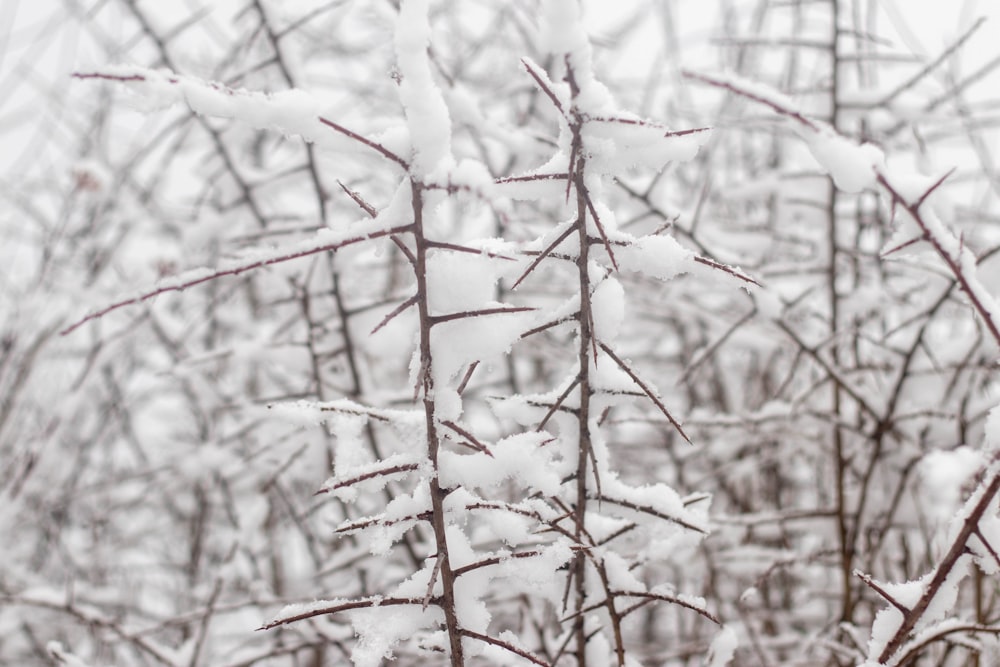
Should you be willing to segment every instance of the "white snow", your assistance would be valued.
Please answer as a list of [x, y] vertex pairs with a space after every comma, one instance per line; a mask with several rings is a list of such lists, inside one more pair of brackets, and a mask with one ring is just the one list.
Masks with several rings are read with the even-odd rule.
[[[530, 325], [535, 315], [529, 311], [502, 312], [453, 320], [437, 324], [433, 327], [431, 340], [434, 365], [435, 382], [444, 383], [474, 361], [491, 359], [508, 351]], [[487, 304], [482, 307], [503, 308], [503, 304]]]
[[985, 424], [984, 442], [991, 453], [1000, 449], [1000, 405], [993, 407], [989, 412]]
[[506, 268], [499, 265], [509, 263], [483, 255], [457, 251], [433, 250], [427, 253], [427, 277], [428, 303], [432, 315], [441, 315], [502, 305], [494, 302], [495, 285], [499, 277], [500, 270]]
[[602, 550], [601, 557], [611, 589], [615, 591], [630, 592], [646, 592], [646, 587], [630, 570], [630, 563], [619, 554], [609, 550]]
[[694, 158], [700, 148], [712, 136], [710, 131], [679, 132], [675, 134], [665, 127], [618, 111], [614, 116], [588, 120], [584, 125], [583, 136], [584, 144], [589, 156], [587, 165], [602, 174], [621, 174], [633, 169], [651, 169], [658, 170], [670, 162], [686, 162]]
[[433, 79], [428, 52], [430, 41], [430, 28], [428, 20], [428, 0], [408, 0], [401, 4], [395, 32], [395, 44], [398, 69], [401, 75], [399, 94], [404, 107], [413, 145], [413, 159], [410, 170], [419, 178], [427, 177], [440, 167], [447, 168], [451, 155], [451, 120], [442, 93]]
[[[356, 465], [345, 465], [344, 459], [338, 456], [336, 460], [336, 474], [325, 482], [321, 488], [322, 491], [328, 491], [330, 495], [346, 502], [354, 502], [360, 494], [370, 496], [382, 490], [390, 481], [416, 473], [426, 475], [430, 472], [420, 466], [426, 461], [422, 453], [402, 452], [385, 457], [378, 461]], [[350, 443], [354, 446], [345, 449], [364, 451], [355, 443]], [[338, 446], [338, 453], [342, 450]]]
[[964, 496], [970, 491], [966, 487], [986, 462], [982, 452], [965, 444], [952, 450], [936, 450], [928, 453], [920, 463], [920, 473], [923, 491], [927, 508], [931, 515], [940, 521], [946, 521], [961, 507]]
[[706, 667], [724, 667], [732, 661], [739, 644], [738, 637], [735, 631], [732, 627], [727, 625], [723, 627], [713, 640], [711, 644], [706, 662]]
[[422, 630], [437, 626], [441, 621], [443, 614], [436, 606], [429, 606], [425, 609], [418, 605], [377, 607], [351, 612], [351, 621], [358, 636], [358, 641], [351, 652], [351, 659], [355, 667], [377, 667], [392, 659], [394, 647], [401, 641], [414, 636]]
[[812, 154], [825, 172], [829, 174], [838, 188], [845, 192], [854, 193], [875, 187], [878, 172], [884, 165], [884, 155], [880, 148], [868, 143], [860, 145], [828, 128], [824, 127], [819, 132], [805, 133], [807, 143]]
[[[143, 111], [154, 111], [179, 103], [187, 104], [195, 113], [207, 116], [237, 119], [254, 128], [275, 130], [287, 136], [301, 136], [304, 140], [345, 153], [369, 152], [371, 149], [323, 124], [320, 119], [323, 102], [303, 90], [282, 91], [271, 94], [230, 88], [222, 84], [168, 71], [128, 65], [102, 67], [98, 75], [122, 80], [123, 85], [136, 94], [132, 104]], [[369, 137], [379, 142], [381, 137]]]
[[591, 296], [591, 306], [594, 323], [595, 334], [600, 341], [609, 343], [617, 338], [625, 318], [625, 292], [620, 282], [610, 275], [597, 285]]
[[557, 493], [560, 483], [559, 475], [551, 468], [552, 450], [542, 445], [552, 436], [543, 432], [527, 432], [509, 436], [489, 446], [492, 457], [484, 453], [460, 454], [442, 450], [439, 457], [441, 483], [448, 488], [461, 481], [467, 488], [485, 490], [497, 487], [506, 480], [513, 480], [532, 493], [538, 492], [544, 495], [553, 495]]
[[682, 246], [672, 236], [643, 236], [626, 246], [615, 249], [615, 256], [620, 269], [640, 273], [661, 280], [666, 281], [690, 270], [693, 264], [694, 253]]

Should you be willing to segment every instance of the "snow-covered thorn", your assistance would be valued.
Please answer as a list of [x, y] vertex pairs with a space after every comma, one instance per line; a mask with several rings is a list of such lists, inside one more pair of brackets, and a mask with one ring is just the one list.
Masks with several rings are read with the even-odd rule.
[[515, 282], [511, 288], [512, 290], [516, 289], [525, 278], [547, 257], [551, 254], [554, 249], [573, 233], [576, 229], [576, 224], [567, 226], [569, 227], [553, 241], [542, 251], [536, 257]]
[[519, 176], [503, 177], [495, 179], [494, 183], [500, 185], [508, 183], [527, 182], [545, 180], [561, 180], [569, 178], [569, 174], [564, 172], [559, 173], [543, 174], [532, 174]]
[[[380, 596], [344, 601], [335, 601], [315, 603], [297, 613], [280, 614], [273, 620], [257, 629], [261, 631], [271, 629], [275, 627], [319, 616], [329, 615], [357, 609], [406, 605], [423, 605], [423, 599], [407, 598], [388, 598]], [[430, 601], [434, 604], [440, 604], [440, 598], [434, 598]], [[289, 605], [289, 610], [300, 605]]]
[[358, 520], [348, 524], [339, 526], [334, 532], [339, 534], [348, 533], [364, 529], [373, 526], [391, 526], [401, 524], [406, 522], [427, 521], [431, 518], [431, 510], [426, 511], [393, 519], [384, 519], [381, 515]]
[[379, 477], [417, 470], [421, 467], [419, 463], [411, 463], [410, 464], [394, 465], [390, 467], [369, 472], [346, 479], [341, 480], [330, 486], [322, 488], [315, 492], [314, 496], [325, 494], [338, 489], [348, 487], [358, 483]]
[[1000, 566], [1000, 556], [983, 534], [979, 526], [977, 524], [973, 532], [976, 536], [980, 540], [984, 547], [993, 558], [996, 563]]
[[911, 612], [911, 609], [902, 604], [897, 600], [867, 574], [857, 569], [852, 573], [857, 577], [891, 605], [895, 607], [905, 615]]
[[492, 315], [505, 314], [538, 310], [533, 307], [521, 306], [523, 307], [498, 307], [464, 311], [443, 315], [429, 316], [431, 326], [454, 320], [471, 318]]
[[686, 78], [692, 79], [715, 87], [723, 89], [750, 100], [754, 101], [770, 108], [781, 115], [792, 119], [815, 132], [820, 132], [820, 126], [796, 110], [787, 108], [781, 104], [762, 95], [742, 88], [730, 82], [707, 75], [687, 70], [682, 70], [682, 75]]
[[466, 253], [486, 256], [495, 259], [499, 259], [507, 261], [517, 261], [515, 258], [489, 251], [447, 242], [427, 240], [426, 243], [427, 247], [449, 250]]
[[686, 529], [702, 534], [709, 534], [706, 529], [692, 524], [679, 518], [660, 511], [652, 507], [642, 505], [620, 498], [616, 498], [603, 495], [597, 496], [589, 496], [590, 498], [618, 506], [674, 523]]
[[682, 499], [682, 503], [685, 507], [701, 502], [712, 499], [712, 495], [708, 493], [696, 493], [688, 496]]
[[[641, 598], [645, 600], [657, 600], [675, 604], [693, 611], [703, 616], [717, 625], [723, 625], [719, 618], [704, 608], [694, 604], [679, 597], [650, 592], [613, 591], [614, 597], [628, 597]], [[627, 612], [622, 613], [623, 618]]]
[[329, 405], [319, 404], [318, 409], [322, 412], [331, 412], [341, 414], [367, 417], [378, 421], [387, 423], [393, 420], [391, 418], [377, 409], [355, 404], [355, 407], [345, 407], [341, 405]]
[[619, 269], [612, 246], [608, 238], [602, 223], [588, 191], [584, 191], [584, 197], [588, 211], [589, 211], [594, 221], [604, 246], [608, 254], [615, 271], [619, 271]]
[[323, 117], [318, 117], [319, 122], [352, 139], [369, 147], [408, 170], [409, 166], [408, 162], [379, 143], [354, 132], [339, 124]]
[[508, 642], [475, 632], [464, 627], [460, 632], [463, 636], [496, 646], [516, 655], [532, 663], [541, 667], [552, 667], [550, 663], [545, 661], [531, 653]]
[[714, 128], [708, 127], [704, 127], [702, 128], [692, 128], [683, 130], [675, 131], [667, 131], [664, 135], [664, 137], [677, 137], [690, 135], [708, 131], [710, 131]]
[[119, 301], [86, 316], [60, 331], [60, 335], [68, 335], [84, 324], [126, 306], [138, 304], [168, 292], [177, 292], [227, 276], [236, 276], [246, 272], [321, 253], [336, 250], [372, 239], [391, 235], [409, 230], [413, 225], [408, 225], [377, 231], [301, 250], [291, 250], [285, 254], [275, 255], [268, 258], [235, 265], [208, 273], [197, 271], [187, 274], [196, 276], [184, 281], [184, 272], [165, 281], [158, 286], [137, 296]]
[[413, 295], [403, 302], [389, 313], [371, 330], [370, 335], [374, 334], [387, 325], [392, 320], [403, 312], [417, 303], [418, 299], [417, 295]]
[[662, 129], [665, 131], [663, 137], [678, 137], [712, 130], [710, 127], [693, 128], [675, 131], [670, 130], [663, 124], [648, 120], [617, 117], [594, 116], [587, 114], [583, 118], [588, 121], [632, 125]]
[[374, 218], [378, 215], [376, 209], [363, 199], [358, 193], [347, 186], [341, 181], [338, 178], [337, 183], [348, 196], [371, 217]]
[[422, 361], [416, 377], [413, 392], [413, 400], [416, 401], [420, 394], [420, 389], [424, 384], [427, 377], [428, 369], [428, 362], [426, 359]]
[[547, 422], [559, 408], [571, 392], [580, 383], [580, 378], [576, 377], [568, 386], [551, 406], [541, 421], [536, 428], [536, 431], [541, 431], [545, 426]]
[[492, 458], [495, 458], [490, 449], [467, 430], [459, 426], [452, 421], [442, 421], [441, 424], [469, 441], [466, 443], [462, 442], [458, 443], [480, 452]]
[[927, 240], [928, 236], [925, 232], [923, 234], [901, 243], [898, 245], [880, 254], [880, 258], [884, 259], [895, 253], [921, 241]]
[[[146, 77], [138, 74], [126, 75], [117, 75], [95, 72], [73, 72], [70, 77], [83, 80], [90, 79], [99, 79], [120, 82], [141, 82], [146, 81]], [[175, 78], [167, 79], [172, 83], [176, 83], [179, 81]]]
[[754, 285], [762, 288], [762, 284], [753, 278], [730, 266], [695, 254], [693, 261], [723, 272], [743, 281]]
[[416, 268], [417, 259], [414, 253], [396, 234], [390, 237], [393, 242], [406, 258], [408, 262], [412, 267]]
[[507, 560], [530, 558], [540, 556], [545, 552], [538, 550], [532, 550], [530, 551], [512, 553], [508, 553], [501, 556], [494, 556], [454, 569], [453, 574], [456, 578], [464, 574], [482, 568], [500, 564]]
[[579, 130], [579, 126], [575, 124], [573, 134], [569, 165], [568, 169], [572, 177], [566, 180], [565, 200], [568, 204], [570, 195], [577, 171], [577, 164], [579, 160], [580, 141]]
[[656, 406], [680, 435], [690, 444], [691, 440], [687, 435], [680, 424], [670, 413], [662, 401], [650, 387], [642, 381], [632, 368], [619, 357], [609, 346], [604, 343], [600, 343], [601, 348], [642, 390], [646, 395]]
[[562, 105], [558, 98], [545, 81], [546, 77], [544, 77], [535, 70], [534, 65], [528, 60], [522, 57], [521, 62], [529, 74], [535, 81], [539, 87], [549, 98], [560, 113], [564, 115], [564, 110]]
[[425, 610], [433, 598], [433, 589], [439, 574], [444, 559], [437, 557], [435, 559], [435, 565], [432, 571], [431, 577], [429, 579], [426, 593], [421, 606], [422, 610]]
[[463, 378], [456, 389], [456, 391], [460, 396], [464, 392], [475, 371], [479, 365], [480, 362], [477, 360], [470, 364]]
[[520, 339], [524, 339], [533, 335], [537, 334], [566, 322], [575, 321], [579, 319], [579, 311], [577, 311], [572, 314], [556, 320], [551, 321], [524, 332], [520, 335]]
[[918, 210], [927, 198], [939, 187], [943, 184], [945, 180], [951, 176], [956, 171], [956, 167], [952, 167], [924, 192], [918, 200], [913, 205], [914, 210]]

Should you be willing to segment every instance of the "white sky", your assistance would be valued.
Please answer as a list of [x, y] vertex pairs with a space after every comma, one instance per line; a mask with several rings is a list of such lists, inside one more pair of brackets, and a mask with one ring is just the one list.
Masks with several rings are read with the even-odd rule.
[[[81, 30], [82, 10], [72, 8], [97, 4], [83, 0], [0, 0], [0, 118], [0, 178], [14, 178], [34, 159], [44, 159], [40, 151], [51, 150], [52, 133], [61, 126], [54, 116], [61, 113], [72, 113], [72, 97], [66, 95], [74, 86], [68, 75], [74, 70], [98, 65], [104, 56], [94, 41], [92, 31]], [[1000, 54], [1000, 45], [995, 38], [1000, 32], [1000, 0], [853, 0], [844, 6], [874, 1], [881, 9], [880, 31], [899, 46], [899, 50], [933, 56], [980, 16], [993, 16], [962, 53], [962, 68], [968, 71]], [[707, 0], [661, 0], [668, 3], [683, 29], [684, 39], [694, 43], [708, 39], [716, 22], [715, 5]], [[636, 0], [586, 0], [589, 23], [597, 36], [605, 26], [613, 26], [625, 7]], [[100, 22], [108, 42], [114, 43], [128, 37], [108, 19], [108, 9], [103, 9]], [[188, 13], [193, 2], [167, 4], [157, 1], [145, 4], [160, 11], [166, 6]], [[989, 90], [1000, 90], [1000, 75], [993, 75], [996, 85], [980, 87]], [[758, 0], [743, 0], [742, 5], [751, 9]], [[46, 167], [55, 166], [58, 157], [51, 155]], [[228, 4], [208, 1], [214, 7]]]

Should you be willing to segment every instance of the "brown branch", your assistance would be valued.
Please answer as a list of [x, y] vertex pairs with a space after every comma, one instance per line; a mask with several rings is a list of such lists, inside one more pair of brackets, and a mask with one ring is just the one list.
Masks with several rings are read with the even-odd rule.
[[517, 559], [534, 557], [542, 555], [545, 552], [539, 551], [528, 551], [502, 555], [504, 556], [495, 556], [478, 561], [456, 569], [454, 571], [455, 576], [458, 577], [466, 573], [482, 568], [500, 564], [509, 559]]
[[418, 298], [416, 294], [407, 299], [389, 313], [371, 330], [370, 334], [374, 334], [384, 327], [396, 317], [417, 303]]
[[319, 122], [350, 138], [371, 148], [399, 165], [405, 169], [409, 170], [409, 164], [401, 157], [386, 148], [381, 144], [356, 133], [349, 129], [335, 122], [323, 117], [318, 117]]
[[377, 212], [375, 208], [361, 197], [357, 192], [345, 185], [342, 181], [338, 180], [337, 183], [350, 198], [372, 218], [377, 217]]
[[767, 98], [739, 87], [733, 83], [688, 70], [682, 70], [682, 75], [687, 78], [693, 79], [721, 89], [727, 90], [735, 94], [761, 104], [770, 108], [779, 114], [793, 119], [813, 131], [820, 132], [820, 126], [797, 111], [785, 107]]
[[61, 335], [67, 335], [89, 321], [101, 318], [109, 313], [126, 306], [140, 303], [165, 293], [184, 290], [226, 276], [234, 276], [257, 269], [325, 252], [337, 250], [364, 241], [411, 230], [412, 226], [407, 225], [379, 231], [304, 250], [290, 253], [286, 255], [255, 261], [229, 269], [219, 270], [210, 274], [176, 284], [163, 286], [129, 299], [116, 302], [77, 321], [60, 332]]
[[670, 413], [662, 401], [650, 387], [639, 378], [639, 377], [609, 346], [602, 342], [600, 347], [642, 390], [646, 395], [656, 406], [680, 435], [689, 443], [692, 442], [685, 432], [680, 424]]
[[485, 454], [492, 458], [495, 458], [490, 449], [467, 430], [454, 423], [453, 421], [441, 421], [442, 425], [447, 427], [457, 434], [467, 439], [472, 449]]
[[501, 177], [494, 180], [495, 184], [500, 184], [546, 180], [563, 180], [569, 178], [569, 174], [564, 172], [543, 174], [533, 174], [518, 176]]
[[911, 611], [910, 609], [901, 603], [867, 574], [855, 569], [854, 574], [881, 597], [888, 602], [894, 607], [905, 615]]
[[520, 284], [553, 250], [576, 230], [576, 224], [571, 224], [553, 241], [542, 251], [536, 257], [522, 274], [511, 287], [512, 290], [516, 289]]
[[974, 533], [978, 539], [982, 542], [983, 546], [997, 564], [1000, 565], [1000, 556], [982, 532], [977, 524]]
[[541, 431], [547, 422], [568, 396], [571, 391], [579, 384], [580, 380], [579, 376], [577, 376], [562, 393], [551, 406], [550, 408], [536, 428], [536, 431]]
[[723, 272], [743, 281], [754, 285], [758, 287], [762, 287], [760, 282], [733, 267], [699, 255], [693, 255], [693, 261]]
[[913, 608], [906, 613], [898, 630], [885, 646], [878, 659], [880, 663], [887, 663], [901, 647], [923, 616], [935, 596], [941, 588], [960, 558], [966, 553], [968, 540], [978, 528], [978, 523], [1000, 490], [1000, 474], [995, 473], [972, 509], [964, 519], [962, 526], [944, 557], [939, 561], [932, 577], [920, 598]]
[[708, 534], [707, 530], [696, 526], [676, 517], [664, 513], [651, 507], [640, 505], [627, 500], [612, 497], [604, 495], [599, 495], [594, 497], [594, 499], [602, 502], [606, 502], [615, 505], [653, 516], [670, 522], [692, 531], [703, 534]]
[[428, 241], [428, 247], [448, 250], [472, 254], [480, 255], [496, 259], [501, 259], [507, 261], [517, 261], [515, 258], [485, 250], [470, 247], [452, 243], [439, 241]]
[[480, 363], [478, 360], [470, 364], [463, 378], [460, 382], [456, 389], [457, 394], [463, 394]]
[[[408, 170], [409, 166], [406, 160], [394, 153], [378, 142], [367, 138], [337, 123], [319, 115], [316, 119], [321, 123], [350, 138], [372, 149]], [[128, 75], [116, 75], [97, 73], [88, 73], [74, 72], [71, 77], [81, 79], [101, 79], [120, 82], [145, 82], [148, 78], [140, 74]], [[201, 82], [205, 86], [224, 94], [232, 96], [236, 95], [236, 91], [229, 88], [213, 82]], [[181, 79], [177, 76], [168, 76], [164, 79], [171, 84], [179, 84]]]
[[492, 315], [534, 311], [537, 308], [529, 307], [496, 307], [458, 312], [445, 315], [429, 316], [429, 325], [435, 325], [456, 320]]
[[[415, 598], [375, 597], [371, 598], [342, 602], [326, 607], [318, 608], [280, 619], [274, 620], [262, 626], [257, 630], [268, 630], [276, 627], [319, 616], [336, 614], [356, 609], [405, 605], [420, 606], [424, 605], [424, 600]], [[441, 601], [439, 597], [434, 597], [430, 602], [436, 605], [440, 605]]]
[[982, 303], [965, 272], [961, 264], [961, 257], [954, 257], [945, 249], [940, 240], [930, 229], [919, 210], [920, 206], [931, 192], [942, 184], [944, 180], [951, 172], [947, 174], [936, 182], [920, 197], [916, 203], [910, 203], [894, 188], [882, 174], [877, 175], [878, 182], [887, 190], [895, 203], [902, 207], [907, 211], [924, 233], [927, 241], [946, 264], [962, 289], [968, 297], [973, 307], [983, 320], [995, 342], [1000, 346], [1000, 329], [993, 319], [993, 313]]
[[431, 516], [431, 511], [422, 512], [392, 519], [386, 519], [382, 516], [371, 517], [357, 520], [349, 524], [338, 527], [334, 532], [341, 534], [349, 533], [353, 532], [374, 526], [393, 526], [408, 522], [429, 521]]
[[626, 597], [631, 597], [662, 601], [677, 605], [686, 608], [695, 612], [718, 625], [722, 624], [721, 620], [713, 614], [704, 609], [677, 597], [668, 595], [649, 592], [636, 592], [620, 591], [615, 593], [617, 596]]
[[550, 663], [545, 661], [531, 653], [502, 640], [491, 637], [466, 629], [462, 629], [461, 634], [473, 639], [502, 648], [531, 662], [542, 667], [551, 667]]
[[421, 467], [419, 463], [412, 463], [410, 464], [395, 465], [388, 468], [376, 470], [339, 481], [332, 486], [322, 488], [313, 494], [318, 495], [325, 494], [338, 489], [348, 487], [372, 479], [417, 470]]
[[[563, 107], [558, 98], [545, 82], [544, 78], [540, 74], [536, 72], [533, 66], [525, 58], [521, 59], [522, 64], [541, 90], [545, 93], [556, 108], [561, 114], [565, 115]], [[572, 173], [572, 167], [569, 172]]]
[[612, 248], [603, 225], [596, 211], [596, 209], [588, 192], [584, 190], [584, 197], [587, 208], [594, 221], [602, 242], [608, 254], [615, 271], [619, 270], [617, 262]]

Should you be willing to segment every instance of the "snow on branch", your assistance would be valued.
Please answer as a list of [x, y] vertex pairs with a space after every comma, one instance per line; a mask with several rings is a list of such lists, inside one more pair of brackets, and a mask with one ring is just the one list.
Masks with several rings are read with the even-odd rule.
[[878, 181], [891, 197], [893, 205], [905, 209], [923, 233], [921, 239], [927, 241], [946, 264], [986, 326], [995, 342], [1000, 346], [1000, 306], [978, 277], [976, 256], [934, 213], [921, 207], [945, 181], [952, 172], [950, 171], [935, 182], [914, 201], [909, 200], [895, 183], [892, 174], [877, 174]]
[[258, 269], [329, 251], [333, 251], [368, 240], [405, 232], [411, 229], [411, 224], [374, 230], [361, 235], [322, 229], [312, 239], [275, 249], [244, 254], [241, 258], [222, 262], [215, 269], [199, 268], [185, 271], [160, 281], [153, 286], [134, 295], [117, 301], [85, 316], [62, 330], [60, 335], [68, 335], [87, 322], [97, 319], [123, 307], [140, 303], [169, 292], [181, 291], [225, 276], [235, 276]]
[[428, 18], [428, 0], [409, 0], [401, 3], [395, 36], [397, 66], [401, 75], [399, 95], [405, 110], [413, 148], [412, 174], [421, 178], [429, 175], [441, 166], [447, 166], [451, 157], [451, 122], [447, 106], [440, 90], [434, 81], [428, 51], [430, 44], [430, 28]]
[[[914, 242], [926, 241], [947, 267], [995, 342], [1000, 346], [1000, 305], [978, 276], [977, 257], [926, 203], [952, 174], [951, 170], [915, 194], [904, 176], [887, 169], [882, 151], [869, 144], [859, 145], [824, 123], [807, 118], [787, 97], [762, 85], [733, 76], [714, 76], [685, 72], [688, 77], [731, 92], [764, 105], [792, 121], [810, 148], [812, 154], [841, 191], [855, 192], [880, 186], [888, 196], [893, 210], [901, 209], [907, 213], [920, 231], [917, 237], [886, 252], [882, 257]], [[957, 600], [959, 584], [966, 576], [971, 559], [970, 540], [975, 537], [985, 544], [995, 559], [995, 552], [982, 537], [981, 521], [996, 510], [995, 500], [1000, 491], [1000, 463], [994, 461], [984, 473], [982, 482], [952, 522], [953, 535], [946, 552], [931, 571], [918, 580], [901, 584], [882, 584], [863, 572], [854, 573], [890, 605], [878, 613], [872, 625], [866, 665], [904, 664], [929, 643], [958, 632], [995, 632], [947, 617]], [[987, 446], [994, 446], [994, 439], [989, 422], [987, 428]]]
[[912, 604], [902, 605], [896, 604], [879, 612], [873, 624], [869, 653], [871, 664], [896, 664], [895, 659], [914, 632], [927, 627], [950, 611], [958, 594], [958, 586], [969, 570], [959, 562], [970, 559], [967, 543], [976, 532], [980, 521], [994, 502], [1000, 487], [1000, 466], [996, 464], [991, 465], [982, 483], [952, 522], [958, 529], [946, 553], [938, 562], [934, 570], [919, 581], [904, 585], [896, 585], [894, 597], [899, 598], [901, 591], [906, 591], [913, 600]]
[[[344, 599], [320, 600], [309, 603], [300, 603], [287, 605], [270, 621], [262, 626], [257, 630], [267, 630], [283, 625], [320, 616], [336, 614], [352, 610], [394, 606], [409, 606], [426, 607], [427, 600], [420, 598], [392, 597], [373, 596], [359, 599]], [[435, 597], [430, 600], [431, 604], [438, 605], [441, 601]]]
[[303, 90], [290, 90], [271, 93], [253, 92], [234, 88], [190, 76], [136, 66], [109, 66], [98, 72], [76, 72], [72, 76], [78, 79], [97, 79], [127, 84], [147, 106], [154, 108], [180, 103], [186, 104], [198, 115], [237, 119], [256, 129], [272, 129], [287, 135], [298, 135], [310, 143], [343, 151], [345, 143], [331, 139], [330, 129], [381, 154], [406, 169], [408, 165], [407, 161], [378, 141], [363, 136], [321, 115], [319, 111], [322, 104]]
[[855, 193], [876, 186], [876, 173], [884, 169], [884, 153], [877, 147], [868, 143], [859, 145], [840, 134], [827, 123], [808, 118], [790, 98], [766, 85], [745, 79], [734, 74], [710, 75], [685, 70], [683, 74], [688, 78], [725, 90], [768, 107], [780, 115], [794, 121], [794, 126], [806, 142], [813, 156], [825, 172], [829, 174], [839, 189], [849, 193]]

